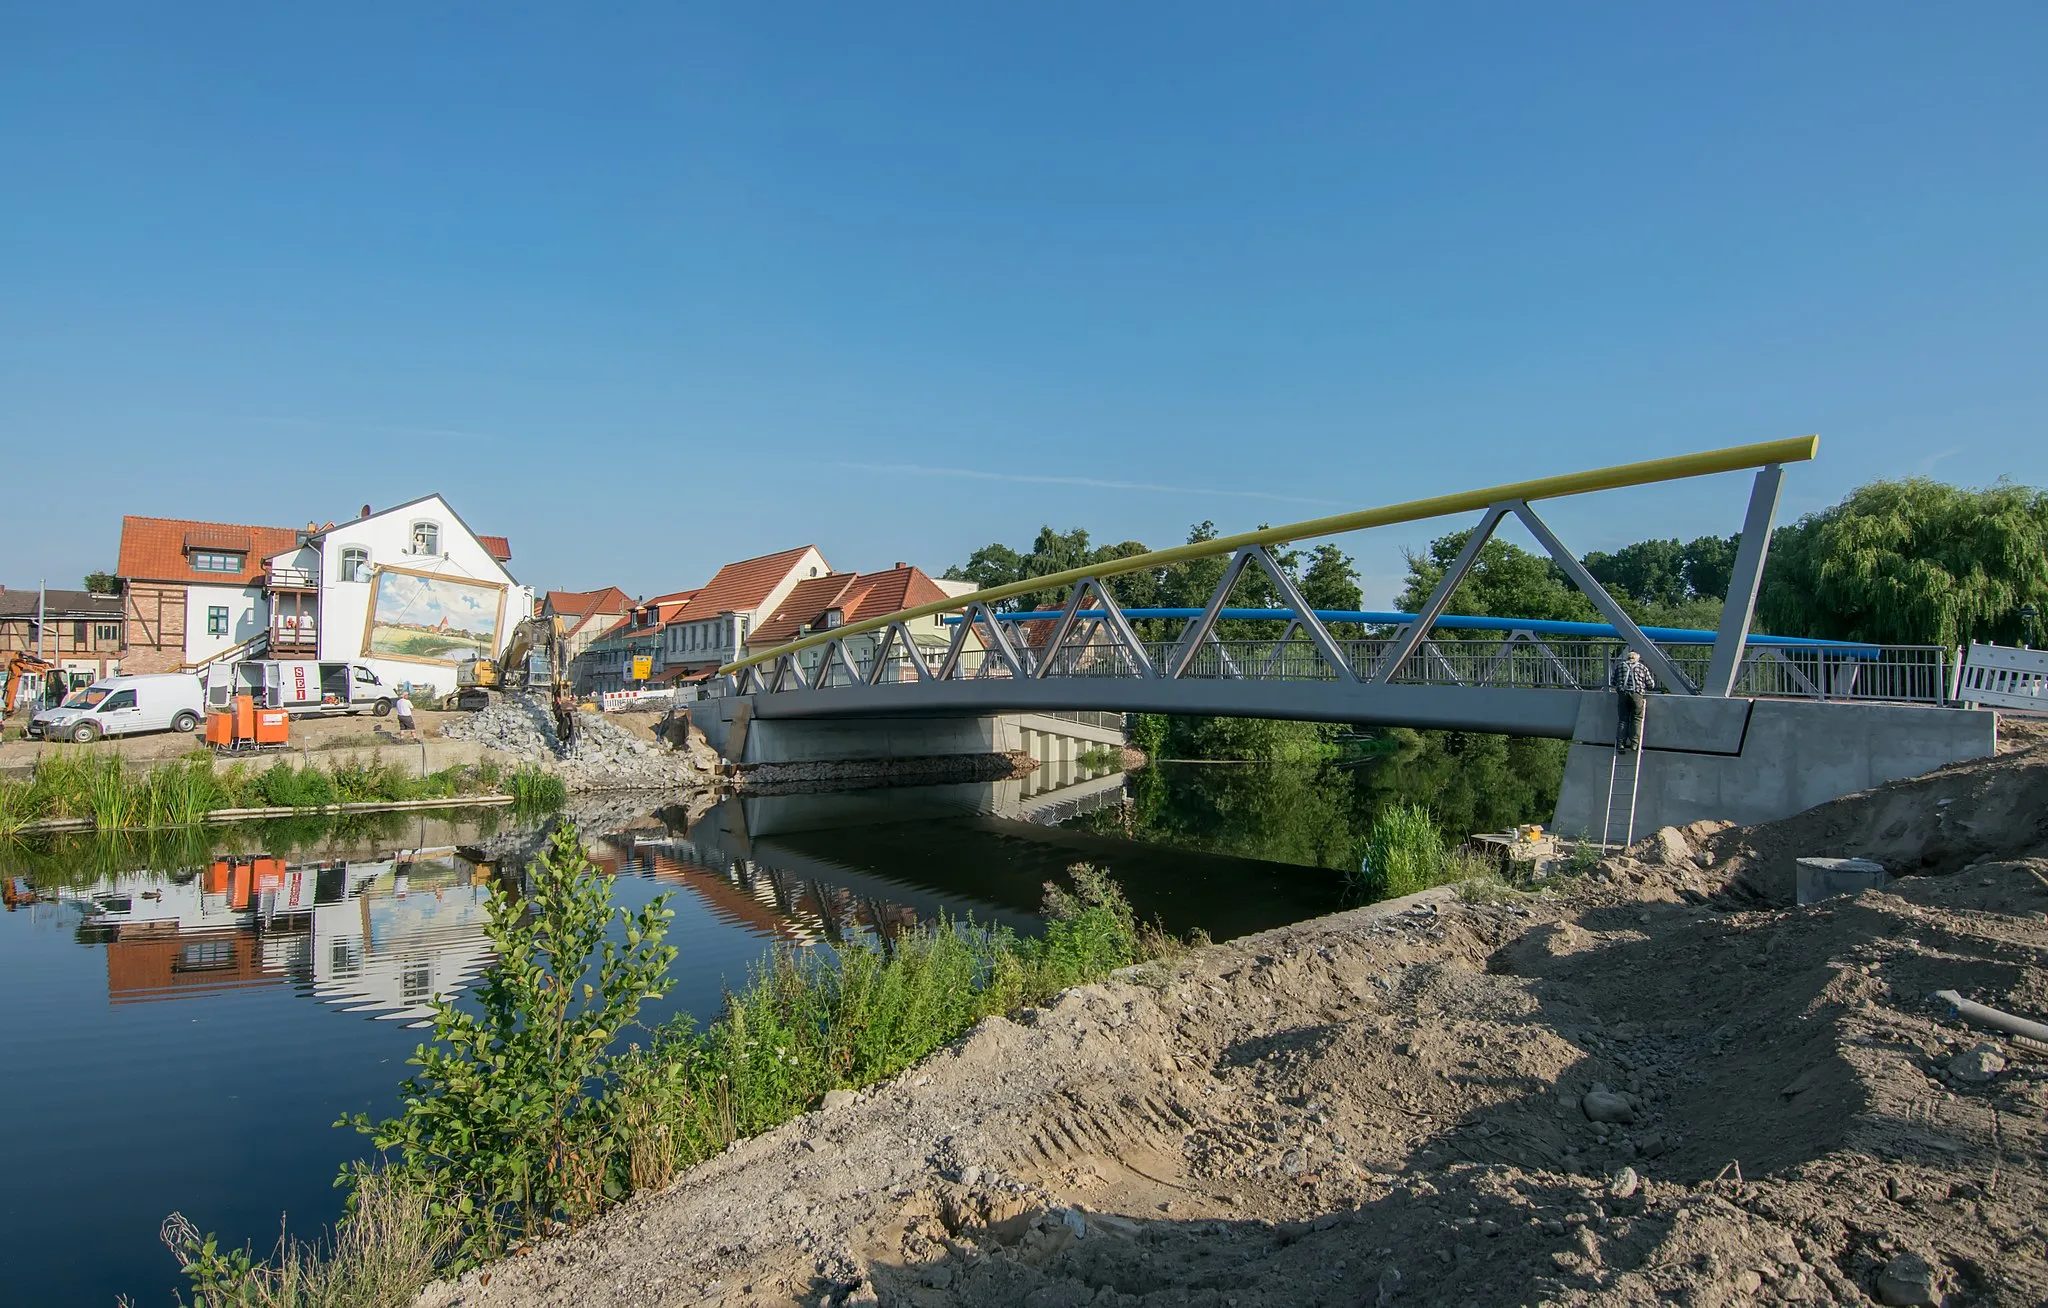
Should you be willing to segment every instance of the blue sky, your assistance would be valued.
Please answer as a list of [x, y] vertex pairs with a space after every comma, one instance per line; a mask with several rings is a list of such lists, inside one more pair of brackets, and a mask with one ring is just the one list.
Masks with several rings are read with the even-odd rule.
[[[0, 2], [0, 430], [11, 456], [0, 497], [0, 583], [64, 582], [112, 562], [122, 512], [294, 525], [441, 491], [478, 530], [510, 535], [522, 581], [649, 593], [699, 582], [722, 560], [814, 540], [842, 570], [913, 560], [935, 571], [993, 538], [1021, 544], [1043, 523], [1168, 545], [1205, 517], [1227, 530], [1640, 457], [1819, 431], [1823, 456], [1788, 479], [1787, 509], [1806, 512], [1882, 475], [2047, 483], [2048, 329], [2048, 8], [2037, 4], [1739, 6], [801, 6], [36, 5]], [[1557, 505], [1552, 524], [1578, 550], [1736, 528], [1745, 486], [1727, 478]], [[1400, 553], [1449, 525], [1348, 537], [1375, 604], [1395, 587]]]

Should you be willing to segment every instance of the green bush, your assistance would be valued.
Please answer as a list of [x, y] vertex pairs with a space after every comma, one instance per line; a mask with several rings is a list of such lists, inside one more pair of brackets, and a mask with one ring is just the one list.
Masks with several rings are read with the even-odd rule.
[[1411, 803], [1388, 807], [1375, 817], [1364, 842], [1358, 869], [1349, 876], [1349, 888], [1361, 899], [1368, 902], [1407, 895], [1443, 883], [1447, 874], [1447, 853], [1444, 840], [1426, 808]]
[[301, 808], [319, 807], [337, 802], [336, 786], [329, 774], [315, 767], [297, 769], [284, 760], [278, 760], [254, 778], [252, 789], [261, 806]]
[[515, 806], [523, 809], [540, 810], [558, 808], [567, 802], [568, 794], [565, 783], [559, 776], [536, 765], [523, 764], [512, 772], [507, 779], [507, 788], [514, 798]]

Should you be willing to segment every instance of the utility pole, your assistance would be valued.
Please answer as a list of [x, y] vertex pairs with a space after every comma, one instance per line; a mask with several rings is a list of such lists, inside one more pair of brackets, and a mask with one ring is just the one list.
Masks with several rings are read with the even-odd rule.
[[37, 655], [39, 659], [45, 658], [45, 635], [47, 627], [46, 614], [46, 578], [39, 578], [39, 586], [37, 624]]

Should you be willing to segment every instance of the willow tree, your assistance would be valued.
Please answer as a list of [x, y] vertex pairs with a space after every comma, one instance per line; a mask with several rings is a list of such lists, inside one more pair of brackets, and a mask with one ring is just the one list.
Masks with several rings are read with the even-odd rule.
[[1758, 606], [1757, 626], [1774, 632], [1885, 643], [1952, 645], [1972, 639], [2014, 644], [2023, 639], [2021, 605], [2048, 607], [2048, 492], [2003, 482], [1978, 491], [1921, 478], [1866, 484], [1832, 507], [1775, 533]]

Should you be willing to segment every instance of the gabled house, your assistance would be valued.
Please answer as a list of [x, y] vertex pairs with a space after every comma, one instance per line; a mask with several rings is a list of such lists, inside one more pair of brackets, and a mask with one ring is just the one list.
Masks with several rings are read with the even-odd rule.
[[[900, 561], [889, 570], [870, 574], [834, 574], [801, 582], [748, 636], [744, 651], [751, 656], [802, 637], [950, 598], [948, 592], [919, 568]], [[928, 661], [944, 654], [954, 631], [933, 615], [906, 621], [904, 625]], [[872, 655], [885, 634], [873, 631], [846, 640], [847, 652], [857, 665]], [[822, 645], [800, 652], [799, 663], [808, 673], [825, 657]]]
[[662, 654], [668, 679], [696, 678], [740, 656], [753, 629], [777, 609], [801, 582], [825, 577], [832, 571], [821, 553], [813, 544], [724, 565], [690, 600], [687, 609], [665, 626]]
[[[580, 695], [648, 688], [664, 676], [664, 626], [678, 619], [698, 592], [691, 590], [672, 593], [633, 603], [623, 617], [589, 644], [571, 664], [572, 685]], [[636, 675], [640, 659], [646, 659], [646, 676]]]
[[548, 591], [542, 596], [540, 608], [541, 615], [557, 619], [561, 627], [565, 658], [570, 664], [595, 640], [620, 620], [634, 606], [634, 600], [615, 586], [586, 592]]
[[122, 528], [116, 573], [122, 584], [123, 671], [130, 673], [157, 673], [193, 666], [243, 647], [260, 647], [269, 622], [265, 559], [295, 546], [300, 535], [294, 529], [126, 515]]
[[264, 584], [269, 596], [269, 645], [273, 656], [363, 661], [387, 678], [445, 694], [455, 690], [457, 665], [471, 658], [496, 656], [517, 624], [534, 613], [533, 590], [519, 584], [506, 567], [512, 552], [504, 537], [477, 535], [441, 496], [434, 493], [378, 512], [365, 505], [356, 518], [295, 533], [295, 544], [265, 556]]
[[86, 682], [120, 671], [122, 604], [121, 596], [71, 590], [9, 589], [0, 585], [0, 669], [5, 667], [9, 655], [18, 652], [47, 659], [65, 672], [67, 683]]

